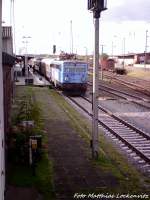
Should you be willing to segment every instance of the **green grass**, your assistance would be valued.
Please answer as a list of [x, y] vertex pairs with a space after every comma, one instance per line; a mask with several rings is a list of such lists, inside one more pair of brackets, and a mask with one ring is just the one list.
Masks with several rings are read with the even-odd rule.
[[11, 171], [8, 177], [9, 183], [10, 184], [20, 187], [29, 187], [33, 186], [34, 183], [35, 185], [35, 178], [32, 174], [32, 170], [29, 167], [21, 165], [16, 165], [18, 166], [12, 165], [11, 167]]
[[54, 193], [53, 176], [53, 167], [52, 163], [48, 158], [48, 154], [45, 152], [43, 155], [42, 159], [39, 163], [36, 170], [36, 176], [37, 176], [35, 184], [38, 189], [44, 196], [44, 200], [49, 200], [53, 198], [54, 198], [55, 194]]

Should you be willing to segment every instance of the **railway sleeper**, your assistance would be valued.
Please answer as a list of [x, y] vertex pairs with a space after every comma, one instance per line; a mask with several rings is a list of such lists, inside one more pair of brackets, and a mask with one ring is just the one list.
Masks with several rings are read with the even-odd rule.
[[131, 138], [133, 139], [129, 138], [123, 138], [126, 139], [130, 139], [131, 142], [137, 142], [135, 141], [140, 142], [138, 141], [143, 142], [143, 145], [145, 141], [148, 141], [146, 139], [142, 138]]

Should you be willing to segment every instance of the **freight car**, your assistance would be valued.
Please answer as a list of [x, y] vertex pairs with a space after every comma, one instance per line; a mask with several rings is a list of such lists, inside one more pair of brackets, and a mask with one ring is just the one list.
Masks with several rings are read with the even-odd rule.
[[44, 58], [46, 59], [42, 59], [41, 62], [40, 67], [42, 68], [40, 69], [41, 75], [42, 75], [49, 81], [51, 81], [50, 76], [51, 78], [51, 71], [50, 66], [53, 60], [54, 59]]
[[87, 89], [87, 84], [88, 68], [88, 64], [85, 62], [80, 61], [76, 60], [56, 60], [48, 59], [45, 59], [41, 60], [41, 66], [40, 73], [41, 71], [43, 75], [57, 87], [61, 88], [63, 90], [73, 91], [77, 91], [80, 93], [85, 93]]
[[108, 59], [101, 59], [101, 61], [100, 61], [102, 69], [108, 71], [114, 71], [115, 65], [115, 60], [111, 58], [106, 58]]

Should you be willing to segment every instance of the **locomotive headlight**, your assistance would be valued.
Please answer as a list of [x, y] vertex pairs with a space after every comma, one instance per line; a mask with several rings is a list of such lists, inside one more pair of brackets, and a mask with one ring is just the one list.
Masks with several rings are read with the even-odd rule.
[[69, 77], [67, 76], [65, 76], [64, 80], [67, 81], [69, 81]]
[[85, 76], [83, 75], [82, 74], [81, 81], [83, 82], [87, 81], [86, 80]]

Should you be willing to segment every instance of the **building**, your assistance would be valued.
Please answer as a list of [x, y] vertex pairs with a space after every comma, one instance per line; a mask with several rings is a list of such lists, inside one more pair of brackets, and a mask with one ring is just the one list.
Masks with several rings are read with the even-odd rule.
[[15, 62], [15, 57], [11, 55], [4, 52], [2, 54], [2, 58], [3, 74], [3, 80], [4, 96], [4, 125], [5, 139], [6, 139], [8, 134], [10, 131], [10, 119], [11, 107], [13, 92], [13, 81], [12, 76], [13, 70], [13, 66]]
[[[10, 82], [12, 79], [11, 73], [11, 69], [13, 65], [14, 59], [12, 55], [13, 54], [12, 41], [12, 37], [11, 28], [9, 27], [2, 28], [0, 25], [0, 39], [1, 37], [0, 44], [0, 145], [0, 175], [1, 173], [0, 180], [0, 200], [4, 200], [5, 186], [5, 173], [6, 175], [5, 168], [5, 133], [8, 131], [7, 126], [9, 122], [9, 116], [8, 118], [9, 113], [11, 97], [9, 99], [8, 92], [10, 96], [10, 89]], [[2, 21], [2, 1], [0, 1], [0, 21]]]
[[145, 63], [148, 64], [150, 64], [150, 52], [145, 53], [145, 52], [141, 53], [133, 53], [122, 55], [115, 56], [117, 57], [117, 63], [124, 63], [125, 66], [132, 66], [141, 65]]

